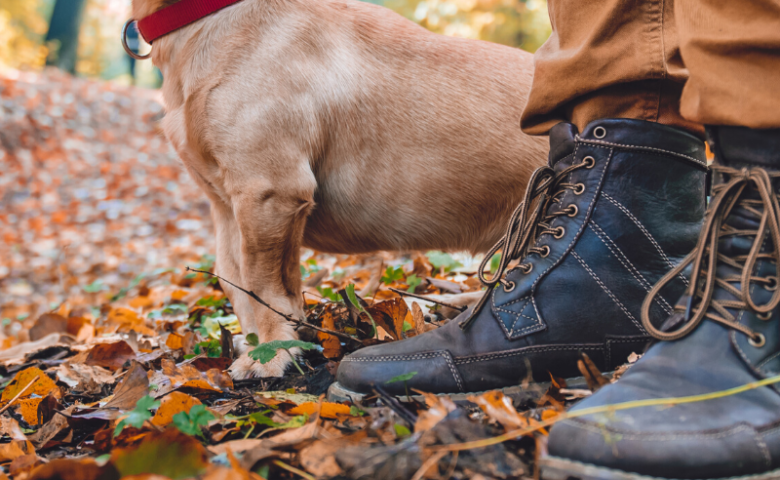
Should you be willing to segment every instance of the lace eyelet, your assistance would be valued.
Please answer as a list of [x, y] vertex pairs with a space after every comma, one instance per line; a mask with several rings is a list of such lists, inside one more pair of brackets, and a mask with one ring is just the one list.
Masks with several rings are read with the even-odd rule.
[[571, 204], [566, 208], [569, 209], [573, 209], [572, 213], [566, 214], [570, 217], [575, 217], [578, 213], [578, 208], [575, 204]]
[[763, 334], [759, 333], [758, 333], [756, 337], [758, 338], [749, 337], [748, 339], [748, 343], [752, 346], [756, 348], [760, 348], [764, 346], [766, 342], [766, 338]]
[[770, 312], [762, 313], [758, 313], [756, 314], [757, 318], [763, 321], [767, 321], [771, 319], [772, 315], [772, 314], [771, 310]]
[[585, 190], [585, 186], [583, 183], [579, 183], [575, 185], [572, 190], [575, 195], [581, 195]]
[[549, 256], [551, 250], [549, 246], [548, 245], [544, 245], [542, 248], [544, 249], [544, 252], [538, 254], [543, 258]]
[[770, 276], [766, 278], [771, 282], [769, 284], [764, 286], [765, 289], [769, 291], [773, 291], [777, 290], [778, 286], [778, 281], [777, 277], [773, 276]]
[[565, 234], [565, 228], [561, 226], [556, 228], [556, 233], [552, 235], [555, 239], [559, 239], [563, 237]]
[[516, 283], [511, 281], [509, 283], [510, 286], [504, 285], [503, 286], [504, 291], [508, 293], [514, 290], [516, 286]]
[[594, 157], [590, 156], [586, 156], [583, 160], [584, 168], [588, 169], [592, 169], [595, 166], [596, 162]]
[[528, 274], [533, 270], [533, 264], [522, 264], [518, 267], [521, 269], [522, 273], [527, 275]]
[[604, 138], [606, 136], [607, 132], [605, 128], [601, 126], [599, 126], [594, 129], [593, 134], [595, 138], [600, 139]]

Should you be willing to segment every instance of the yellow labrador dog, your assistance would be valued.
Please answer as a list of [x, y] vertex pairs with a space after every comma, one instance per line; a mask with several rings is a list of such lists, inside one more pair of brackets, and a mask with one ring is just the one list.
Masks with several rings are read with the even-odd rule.
[[[532, 81], [532, 55], [520, 50], [480, 41], [435, 35], [383, 7], [354, 0], [243, 0], [154, 41], [151, 58], [164, 75], [163, 93], [167, 110], [162, 127], [191, 175], [209, 197], [216, 229], [218, 273], [258, 295], [276, 309], [301, 318], [303, 314], [298, 250], [303, 246], [335, 253], [429, 249], [485, 251], [500, 238], [513, 208], [520, 200], [531, 172], [546, 160], [547, 140], [523, 135], [518, 124]], [[261, 342], [296, 338], [291, 324], [228, 285], [223, 285], [246, 333], [256, 333]], [[290, 359], [282, 354], [264, 366], [244, 354], [230, 367], [233, 377], [282, 376]], [[176, 2], [169, 0], [133, 0], [133, 17], [139, 19]]]

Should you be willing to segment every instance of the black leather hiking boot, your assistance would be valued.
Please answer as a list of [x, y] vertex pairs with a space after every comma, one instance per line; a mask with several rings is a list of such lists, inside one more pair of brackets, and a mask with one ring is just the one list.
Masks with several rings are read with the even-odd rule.
[[[502, 388], [511, 395], [530, 374], [537, 380], [549, 381], [551, 375], [568, 378], [580, 376], [576, 363], [583, 351], [605, 372], [623, 363], [631, 352], [643, 349], [650, 338], [640, 322], [640, 307], [651, 286], [694, 248], [704, 215], [706, 163], [703, 142], [683, 131], [648, 122], [624, 119], [609, 119], [592, 122], [580, 135], [572, 124], [558, 124], [550, 133], [551, 149], [548, 166], [538, 169], [531, 178], [524, 201], [513, 214], [506, 237], [486, 257], [486, 262], [498, 248], [504, 252], [500, 269], [493, 279], [484, 280], [489, 286], [483, 301], [445, 326], [409, 339], [362, 349], [341, 360], [337, 381], [330, 389], [331, 398], [359, 398], [376, 384], [396, 395], [403, 395], [408, 387], [434, 393], [462, 394]], [[681, 275], [657, 299], [652, 308], [656, 314], [672, 313], [672, 305], [686, 287]], [[385, 383], [395, 376], [417, 372], [408, 382]], [[523, 262], [503, 276], [502, 272], [513, 258]]]
[[[734, 127], [722, 127], [708, 131], [718, 165], [712, 168], [720, 176], [697, 247], [685, 261], [658, 283], [644, 303], [646, 308], [666, 281], [690, 264], [692, 284], [660, 331], [651, 326], [652, 312], [643, 311], [643, 324], [659, 340], [622, 378], [579, 403], [569, 413], [578, 416], [553, 425], [549, 439], [549, 456], [543, 462], [543, 477], [548, 480], [643, 479], [780, 479], [780, 376], [780, 323], [778, 279], [780, 272], [780, 210], [777, 194], [780, 183], [780, 130], [760, 131]], [[655, 401], [660, 405], [584, 415], [587, 409], [628, 402]], [[769, 385], [722, 397], [709, 399], [692, 397], [726, 391], [764, 379]], [[664, 399], [686, 397], [690, 403], [676, 403]]]

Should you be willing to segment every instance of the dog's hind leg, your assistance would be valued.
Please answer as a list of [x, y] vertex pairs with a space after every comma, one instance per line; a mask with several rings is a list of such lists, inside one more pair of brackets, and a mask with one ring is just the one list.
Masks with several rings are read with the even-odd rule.
[[[306, 218], [313, 205], [313, 181], [310, 189], [291, 188], [302, 184], [300, 177], [290, 185], [276, 179], [272, 185], [264, 181], [245, 183], [241, 186], [240, 194], [231, 197], [231, 205], [223, 204], [213, 206], [217, 235], [217, 267], [219, 274], [248, 290], [252, 291], [278, 311], [299, 318], [303, 317], [299, 255]], [[277, 340], [289, 340], [297, 338], [292, 325], [281, 316], [253, 300], [247, 295], [224, 283], [223, 287], [233, 304], [244, 334], [255, 333], [261, 343]], [[291, 359], [285, 350], [279, 350], [276, 357], [265, 365], [248, 357], [246, 342], [239, 342], [240, 356], [229, 369], [233, 378], [266, 377], [278, 377], [283, 375]]]

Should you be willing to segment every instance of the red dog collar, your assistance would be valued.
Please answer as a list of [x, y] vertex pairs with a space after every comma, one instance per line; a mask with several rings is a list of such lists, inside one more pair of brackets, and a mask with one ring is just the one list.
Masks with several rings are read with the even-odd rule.
[[236, 3], [241, 0], [182, 0], [137, 21], [137, 27], [144, 40], [150, 44], [157, 39], [209, 15], [221, 9]]

